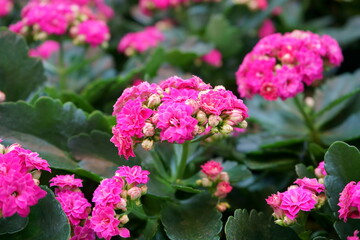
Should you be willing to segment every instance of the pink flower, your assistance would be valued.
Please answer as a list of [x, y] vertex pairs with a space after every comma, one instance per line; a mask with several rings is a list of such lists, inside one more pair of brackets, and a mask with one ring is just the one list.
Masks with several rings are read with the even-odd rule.
[[162, 105], [158, 109], [159, 117], [159, 121], [156, 127], [162, 130], [160, 133], [160, 139], [163, 141], [167, 140], [168, 142], [173, 143], [175, 142], [180, 144], [188, 140], [192, 140], [194, 136], [193, 133], [198, 121], [190, 115], [193, 113], [193, 108], [185, 104], [179, 103], [167, 103]]
[[127, 193], [130, 197], [131, 200], [135, 200], [140, 198], [142, 194], [142, 189], [138, 187], [135, 186], [131, 188], [127, 191]]
[[258, 33], [259, 38], [262, 38], [275, 33], [276, 31], [275, 27], [272, 21], [273, 20], [267, 19], [266, 19], [261, 26]]
[[325, 47], [326, 51], [325, 57], [327, 58], [331, 65], [335, 66], [339, 66], [343, 60], [343, 57], [341, 49], [337, 41], [331, 37], [327, 35], [324, 35], [322, 38], [322, 42]]
[[206, 162], [205, 164], [201, 165], [201, 170], [205, 175], [211, 179], [215, 180], [220, 174], [222, 172], [223, 168], [220, 162], [217, 162], [213, 160]]
[[355, 235], [347, 237], [347, 240], [360, 240], [359, 236], [358, 238], [359, 231], [357, 230], [355, 230], [353, 234]]
[[111, 178], [109, 179], [105, 179], [101, 181], [99, 186], [98, 186], [94, 192], [92, 201], [95, 202], [96, 206], [104, 206], [115, 207], [115, 205], [119, 203], [121, 199], [120, 196], [124, 183], [123, 179], [119, 178]]
[[124, 156], [127, 161], [129, 157], [135, 157], [135, 155], [133, 151], [133, 147], [134, 143], [131, 137], [129, 136], [125, 136], [121, 134], [121, 130], [119, 129], [116, 126], [112, 128], [113, 136], [110, 140], [118, 149], [118, 154]]
[[91, 225], [90, 220], [87, 219], [84, 224], [84, 226], [80, 226], [78, 225], [74, 227], [74, 236], [69, 240], [94, 240], [96, 239], [94, 231], [91, 229]]
[[51, 172], [51, 170], [47, 161], [41, 158], [40, 158], [38, 153], [27, 150], [20, 147], [16, 147], [14, 150], [22, 160], [28, 172], [34, 169], [40, 170], [44, 170], [50, 172]]
[[129, 100], [124, 106], [119, 114], [117, 114], [117, 124], [116, 128], [120, 131], [122, 136], [129, 136], [133, 137], [134, 136], [140, 138], [144, 136], [142, 129], [145, 125], [145, 121], [151, 116], [153, 112], [151, 109], [142, 107], [142, 103], [140, 99], [136, 99], [134, 100]]
[[120, 223], [120, 221], [114, 217], [115, 213], [114, 209], [110, 207], [105, 207], [99, 206], [101, 207], [95, 207], [92, 213], [91, 222], [91, 227], [96, 233], [99, 238], [103, 238], [106, 240], [110, 240], [112, 236], [115, 236], [120, 234], [119, 229], [118, 227]]
[[84, 196], [83, 193], [79, 192], [75, 192], [68, 190], [61, 190], [63, 191], [58, 191], [56, 194], [56, 198], [60, 203], [71, 224], [74, 225], [79, 225], [80, 221], [87, 218], [91, 210], [91, 205]]
[[164, 91], [170, 89], [168, 88], [185, 89], [193, 89], [199, 91], [205, 90], [211, 88], [211, 85], [204, 82], [198, 77], [194, 76], [191, 78], [187, 79], [183, 79], [179, 77], [175, 76], [169, 78], [164, 81], [160, 82], [160, 86]]
[[151, 173], [150, 172], [146, 170], [141, 170], [143, 169], [139, 166], [135, 166], [131, 167], [127, 166], [120, 166], [116, 172], [116, 176], [123, 177], [124, 177], [128, 185], [129, 184], [135, 184], [133, 185], [141, 184], [145, 184], [149, 181], [149, 177], [147, 176]]
[[217, 67], [221, 67], [222, 63], [222, 56], [221, 52], [215, 49], [213, 49], [208, 53], [202, 56], [201, 59], [203, 61], [207, 63], [212, 66]]
[[216, 192], [215, 190], [214, 196], [218, 197], [219, 198], [224, 198], [228, 195], [227, 194], [231, 192], [232, 188], [232, 187], [229, 182], [226, 182], [225, 181], [218, 183], [218, 184], [216, 188]]
[[29, 173], [23, 174], [15, 170], [11, 170], [4, 176], [0, 176], [0, 209], [3, 217], [9, 217], [16, 213], [23, 217], [25, 217], [29, 214], [30, 210], [30, 206], [37, 205], [38, 200], [46, 196], [46, 191], [42, 190], [39, 186], [35, 185], [31, 174]]
[[282, 194], [282, 201], [280, 207], [285, 213], [288, 218], [292, 220], [296, 218], [299, 211], [311, 211], [315, 206], [317, 202], [314, 198], [315, 195], [310, 191], [301, 187], [297, 187], [299, 188], [293, 188], [283, 193]]
[[323, 178], [327, 175], [324, 164], [324, 161], [322, 161], [322, 163], [321, 161], [316, 169], [315, 167], [315, 175], [319, 178]]
[[72, 175], [57, 175], [57, 176], [50, 179], [50, 186], [56, 186], [60, 188], [62, 190], [72, 190], [83, 186], [82, 183], [82, 179], [75, 179], [75, 175], [74, 174]]
[[13, 5], [12, 0], [0, 0], [0, 17], [3, 17], [9, 14], [11, 11], [13, 7]]
[[83, 22], [82, 22], [77, 26], [74, 29], [75, 34], [76, 38], [82, 40], [82, 39], [87, 43], [91, 45], [89, 46], [95, 47], [102, 44], [106, 42], [110, 39], [110, 32], [108, 27], [105, 22], [98, 20], [88, 20]]
[[325, 188], [324, 184], [319, 183], [317, 179], [315, 178], [309, 178], [305, 177], [301, 179], [297, 179], [294, 183], [305, 189], [307, 189], [315, 193], [317, 193], [324, 192]]
[[278, 192], [275, 194], [273, 194], [266, 199], [267, 204], [271, 206], [274, 212], [275, 217], [278, 219], [280, 219], [284, 217], [285, 215], [284, 211], [280, 208], [282, 200], [282, 194]]
[[59, 51], [60, 47], [59, 43], [55, 41], [51, 40], [48, 40], [44, 42], [36, 48], [32, 49], [29, 50], [29, 56], [34, 57], [38, 57], [42, 59], [48, 59], [55, 53]]
[[119, 229], [119, 235], [123, 238], [129, 238], [130, 236], [130, 231], [126, 228], [123, 227]]
[[164, 92], [164, 96], [162, 99], [163, 102], [170, 102], [185, 103], [188, 99], [192, 99], [197, 100], [198, 98], [198, 94], [199, 92], [193, 89], [188, 89], [186, 88], [182, 89], [170, 88], [170, 93]]
[[5, 175], [5, 176], [11, 172], [11, 170], [25, 174], [27, 173], [27, 170], [24, 163], [22, 158], [14, 151], [11, 151], [5, 154], [0, 154], [0, 177]]
[[338, 205], [340, 208], [338, 212], [339, 212], [339, 218], [343, 220], [345, 222], [347, 222], [347, 218], [351, 218], [358, 219], [360, 218], [360, 211], [359, 213], [360, 205], [360, 182], [357, 183], [353, 181], [349, 183], [348, 183], [340, 194], [339, 202]]
[[156, 28], [157, 27], [151, 26], [150, 27], [146, 27], [143, 31], [141, 31], [134, 33], [129, 33], [124, 36], [121, 40], [118, 45], [118, 51], [121, 52], [125, 53], [127, 55], [132, 55], [134, 51], [141, 53], [151, 48], [154, 48], [159, 45], [159, 43], [165, 40], [165, 38], [161, 31]]

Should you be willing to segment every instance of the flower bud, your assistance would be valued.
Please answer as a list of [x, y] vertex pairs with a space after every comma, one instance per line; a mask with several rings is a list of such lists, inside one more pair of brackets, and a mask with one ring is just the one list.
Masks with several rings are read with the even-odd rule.
[[219, 179], [222, 181], [229, 182], [229, 176], [227, 172], [221, 172], [220, 175]]
[[206, 113], [200, 110], [200, 111], [197, 112], [196, 118], [198, 121], [200, 125], [202, 125], [206, 123], [208, 119], [207, 118]]
[[315, 104], [314, 98], [310, 97], [306, 97], [305, 99], [305, 103], [308, 107], [313, 108]]
[[242, 122], [238, 124], [239, 128], [247, 128], [248, 124], [246, 120], [242, 121]]
[[219, 124], [222, 119], [218, 116], [214, 115], [210, 115], [208, 121], [209, 125], [213, 127], [215, 127]]
[[8, 153], [14, 150], [15, 148], [20, 147], [21, 147], [21, 145], [16, 143], [13, 144], [9, 146], [5, 149], [5, 153]]
[[120, 195], [121, 197], [126, 199], [127, 195], [127, 190], [123, 190]]
[[317, 199], [318, 203], [316, 204], [316, 208], [320, 208], [325, 204], [326, 200], [326, 196], [325, 194], [321, 194], [317, 196]]
[[229, 124], [225, 124], [221, 127], [220, 132], [220, 133], [225, 134], [225, 135], [231, 133], [233, 130], [232, 126], [229, 125]]
[[207, 178], [202, 178], [201, 181], [201, 185], [204, 187], [211, 187], [213, 184], [211, 180]]
[[229, 124], [232, 125], [236, 125], [244, 120], [243, 113], [242, 111], [237, 109], [234, 109], [230, 112], [228, 120], [233, 124]]
[[126, 209], [127, 204], [127, 200], [123, 198], [121, 198], [119, 203], [117, 203], [115, 207], [118, 209], [120, 209], [124, 211], [127, 211], [127, 207]]
[[37, 179], [33, 179], [35, 185], [39, 186], [40, 185], [40, 181]]
[[141, 188], [142, 194], [142, 195], [146, 194], [148, 189], [147, 185], [143, 185], [139, 188]]
[[155, 128], [153, 124], [146, 122], [142, 130], [145, 136], [148, 137], [153, 136], [155, 133]]
[[159, 121], [159, 114], [158, 113], [154, 114], [151, 118], [151, 121], [154, 125], [158, 125], [157, 124]]
[[231, 207], [230, 206], [227, 202], [220, 202], [216, 207], [218, 211], [223, 212], [227, 209]]
[[226, 90], [224, 86], [222, 85], [219, 85], [215, 86], [214, 90], [216, 91], [219, 90]]
[[200, 107], [198, 102], [196, 100], [192, 99], [187, 99], [185, 102], [185, 104], [191, 107], [192, 107], [193, 111], [193, 114], [197, 112], [198, 112]]
[[143, 148], [144, 149], [148, 151], [152, 149], [154, 141], [149, 139], [144, 139], [141, 144], [141, 145]]
[[150, 108], [154, 108], [160, 104], [161, 102], [160, 96], [157, 94], [153, 94], [148, 98], [148, 102], [147, 106]]
[[0, 92], [0, 103], [4, 102], [6, 98], [5, 92], [4, 94], [1, 90]]
[[41, 171], [37, 170], [34, 170], [31, 172], [33, 179], [40, 179], [41, 175]]
[[131, 200], [136, 200], [140, 198], [142, 194], [142, 189], [138, 187], [132, 187], [132, 188], [128, 190], [127, 194], [129, 195]]
[[119, 220], [121, 224], [125, 224], [129, 222], [129, 218], [127, 214], [126, 214], [122, 216], [121, 216]]
[[[0, 144], [0, 154], [4, 154], [6, 149], [4, 145]], [[0, 140], [1, 140], [1, 139], [0, 138]]]

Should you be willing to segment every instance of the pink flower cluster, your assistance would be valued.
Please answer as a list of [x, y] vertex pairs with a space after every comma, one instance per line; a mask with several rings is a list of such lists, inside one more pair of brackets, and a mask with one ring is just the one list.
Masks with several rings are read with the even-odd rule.
[[274, 212], [273, 216], [278, 220], [274, 221], [280, 225], [290, 225], [297, 221], [296, 220], [301, 211], [310, 211], [316, 207], [320, 207], [324, 204], [325, 198], [324, 192], [325, 188], [323, 184], [319, 183], [316, 178], [305, 178], [301, 179], [297, 179], [294, 183], [298, 185], [291, 185], [286, 192], [273, 194], [266, 199], [267, 204], [273, 208]]
[[266, 0], [232, 0], [235, 2], [233, 3], [245, 5], [250, 9], [253, 10], [265, 10], [268, 6], [268, 1]]
[[[226, 197], [228, 193], [232, 192], [232, 187], [229, 182], [229, 177], [227, 172], [223, 171], [223, 166], [222, 168], [221, 163], [213, 160], [211, 160], [201, 165], [201, 169], [202, 179], [198, 180], [197, 183], [198, 185], [209, 188], [210, 192], [212, 192], [215, 197], [222, 199]], [[230, 207], [226, 202], [221, 202], [217, 207], [220, 211], [224, 211]]]
[[141, 53], [146, 51], [149, 49], [154, 48], [159, 45], [159, 43], [165, 40], [165, 38], [162, 32], [157, 28], [153, 26], [148, 26], [150, 27], [146, 27], [144, 30], [137, 32], [127, 33], [120, 41], [118, 45], [118, 51], [123, 53], [128, 56], [132, 55], [136, 52]]
[[121, 166], [116, 172], [114, 177], [102, 180], [100, 184], [93, 194], [93, 201], [95, 204], [91, 219], [91, 227], [96, 233], [99, 238], [103, 238], [107, 240], [110, 240], [112, 236], [120, 235], [123, 239], [130, 237], [130, 231], [126, 228], [124, 226], [129, 220], [126, 213], [117, 213], [120, 211], [126, 212], [129, 201], [139, 202], [140, 197], [147, 192], [146, 182], [148, 182], [150, 173], [139, 166], [130, 167], [126, 166]]
[[347, 240], [360, 240], [359, 236], [358, 238], [359, 231], [357, 230], [355, 230], [353, 234], [355, 235], [347, 237]]
[[116, 117], [117, 123], [113, 128], [113, 136], [111, 140], [118, 149], [119, 155], [123, 155], [127, 159], [135, 156], [133, 151], [135, 144], [140, 143], [144, 149], [149, 150], [151, 149], [155, 141], [166, 141], [180, 144], [192, 139], [198, 135], [202, 135], [210, 133], [217, 133], [228, 134], [232, 132], [234, 128], [238, 128], [243, 121], [248, 117], [247, 108], [242, 101], [239, 99], [230, 91], [225, 90], [222, 86], [218, 86], [213, 89], [209, 84], [205, 84], [201, 79], [195, 76], [185, 80], [176, 76], [167, 79], [159, 84], [151, 84], [144, 82], [136, 86], [125, 89], [115, 104], [113, 113]]
[[42, 59], [49, 59], [52, 55], [53, 54], [59, 51], [60, 47], [59, 43], [55, 41], [51, 40], [48, 40], [44, 42], [36, 48], [32, 49], [29, 50], [29, 56], [34, 57], [38, 57]]
[[304, 90], [304, 85], [309, 86], [315, 81], [323, 78], [324, 67], [329, 66], [339, 66], [343, 59], [341, 50], [336, 40], [327, 35], [322, 36], [306, 31], [295, 30], [295, 31], [283, 35], [279, 34], [273, 34], [261, 39], [250, 53], [246, 55], [236, 74], [238, 89], [241, 97], [251, 98], [254, 94], [259, 94], [268, 100], [275, 100], [280, 97], [283, 100], [293, 97]]
[[91, 211], [91, 205], [78, 187], [82, 187], [82, 179], [75, 179], [74, 175], [58, 175], [50, 180], [50, 186], [56, 186], [55, 192], [56, 198], [60, 203], [63, 210], [67, 216], [74, 232], [71, 240], [95, 240], [95, 235], [94, 231], [90, 227], [90, 223], [88, 217]]
[[340, 194], [340, 196], [338, 206], [340, 207], [339, 214], [339, 218], [346, 222], [348, 218], [359, 219], [360, 219], [360, 182], [356, 182], [352, 181], [348, 183]]
[[202, 56], [201, 59], [204, 62], [212, 66], [217, 67], [221, 67], [222, 63], [222, 55], [220, 51], [216, 49], [213, 49], [208, 53]]
[[38, 200], [46, 196], [46, 192], [39, 187], [39, 179], [41, 175], [41, 170], [50, 171], [49, 165], [46, 160], [39, 157], [38, 153], [24, 149], [18, 144], [14, 144], [8, 147], [6, 147], [0, 144], [0, 217], [10, 217], [16, 213], [24, 218], [30, 213], [30, 207], [37, 204]]
[[[16, 33], [24, 35], [29, 35], [33, 36], [35, 40], [44, 40], [50, 35], [63, 35], [68, 34], [73, 38], [75, 43], [87, 43], [94, 47], [104, 43], [108, 41], [110, 37], [109, 29], [103, 20], [104, 16], [98, 14], [97, 10], [110, 8], [106, 5], [103, 0], [85, 1], [57, 0], [49, 0], [45, 1], [35, 0], [31, 0], [22, 10], [21, 14], [22, 18], [20, 21], [10, 26], [10, 30]], [[94, 8], [90, 7], [93, 5], [97, 6]]]
[[0, 18], [8, 15], [11, 11], [13, 7], [13, 3], [12, 1], [14, 0], [0, 0]]
[[[158, 10], [166, 10], [170, 8], [175, 8], [179, 6], [185, 5], [189, 5], [192, 2], [196, 3], [199, 2], [203, 2], [208, 1], [210, 0], [192, 0], [194, 1], [188, 0], [139, 0], [139, 7], [141, 12], [146, 15], [151, 15], [153, 11]], [[211, 0], [209, 1], [219, 2], [221, 0]]]

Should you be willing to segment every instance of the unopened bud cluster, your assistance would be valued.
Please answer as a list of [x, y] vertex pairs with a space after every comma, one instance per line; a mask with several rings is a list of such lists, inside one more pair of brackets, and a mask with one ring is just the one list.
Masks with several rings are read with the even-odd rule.
[[[202, 165], [201, 166], [202, 170], [201, 171], [202, 178], [197, 181], [197, 184], [203, 187], [208, 188], [211, 193], [216, 197], [220, 199], [226, 198], [227, 194], [231, 192], [232, 188], [229, 181], [229, 176], [227, 172], [223, 171], [223, 167], [222, 167], [220, 162], [218, 162], [211, 160]], [[218, 202], [217, 209], [222, 212], [231, 206], [226, 202]]]
[[118, 148], [119, 155], [123, 155], [127, 159], [135, 156], [133, 151], [135, 144], [140, 144], [145, 150], [150, 150], [156, 141], [167, 141], [171, 143], [182, 143], [186, 141], [194, 139], [196, 136], [218, 134], [225, 135], [232, 133], [236, 128], [242, 128], [247, 126], [245, 119], [248, 117], [247, 108], [241, 99], [239, 99], [230, 91], [225, 90], [223, 86], [219, 86], [212, 88], [209, 84], [205, 84], [201, 79], [195, 76], [189, 79], [183, 79], [175, 76], [167, 79], [159, 84], [150, 84], [145, 82], [133, 87], [125, 89], [123, 93], [115, 104], [113, 113], [116, 117], [117, 123], [113, 128], [113, 136], [111, 140]]

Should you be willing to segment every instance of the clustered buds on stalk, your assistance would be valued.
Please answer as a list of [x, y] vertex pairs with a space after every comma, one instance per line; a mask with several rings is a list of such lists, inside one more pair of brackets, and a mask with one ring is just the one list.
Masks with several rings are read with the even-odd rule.
[[[231, 192], [232, 188], [229, 182], [229, 176], [227, 172], [222, 171], [223, 169], [220, 162], [218, 162], [211, 160], [202, 165], [201, 166], [202, 170], [201, 171], [202, 178], [196, 181], [197, 184], [203, 187], [209, 188], [209, 190], [213, 195], [219, 199], [224, 199], [227, 195], [227, 194]], [[222, 212], [231, 206], [226, 202], [219, 202], [216, 206], [218, 210]]]
[[[297, 185], [291, 185], [286, 192], [279, 193], [273, 194], [266, 199], [267, 204], [271, 206], [274, 212], [273, 215], [276, 223], [282, 226], [289, 226], [297, 222], [297, 218], [304, 212], [308, 212], [314, 209], [318, 209], [322, 207], [325, 203], [326, 197], [324, 191], [325, 191], [325, 187], [321, 180], [322, 179], [304, 177], [303, 179], [297, 179], [294, 183]], [[323, 161], [317, 169], [322, 169], [325, 176], [327, 174], [323, 168]]]
[[245, 120], [248, 117], [247, 108], [242, 101], [235, 96], [231, 91], [227, 91], [223, 86], [219, 86], [212, 88], [209, 84], [205, 84], [201, 79], [195, 76], [189, 79], [183, 79], [175, 76], [167, 79], [159, 84], [143, 82], [138, 85], [125, 89], [115, 104], [113, 113], [116, 117], [117, 123], [113, 128], [113, 136], [111, 140], [118, 148], [118, 153], [127, 159], [135, 156], [133, 150], [135, 145], [140, 143], [144, 149], [150, 150], [155, 142], [162, 141], [167, 141], [171, 143], [182, 143], [186, 141], [191, 140], [198, 136], [215, 134], [223, 136], [231, 133], [236, 129], [248, 126]]
[[[10, 217], [16, 213], [22, 217], [26, 217], [30, 212], [30, 207], [37, 204], [38, 200], [46, 196], [46, 192], [39, 187], [39, 179], [41, 175], [41, 170], [52, 172], [47, 161], [39, 157], [39, 154], [25, 149], [19, 144], [16, 143], [6, 147], [0, 144], [0, 218]], [[3, 141], [0, 138], [0, 143]]]

